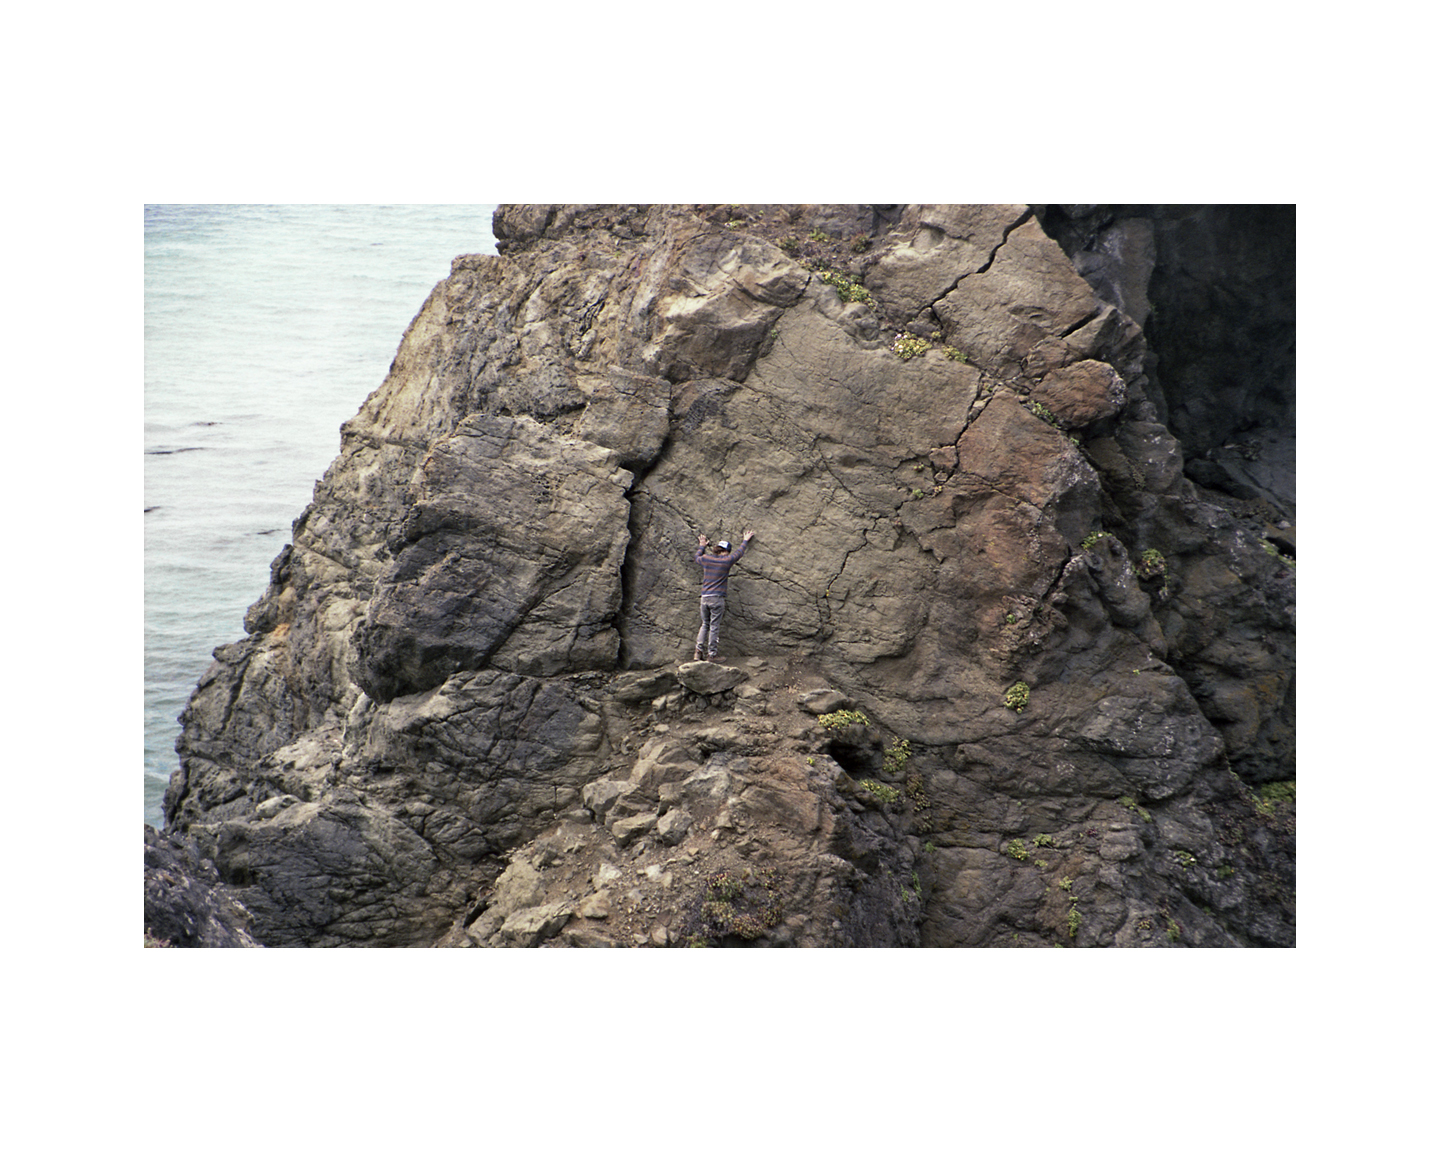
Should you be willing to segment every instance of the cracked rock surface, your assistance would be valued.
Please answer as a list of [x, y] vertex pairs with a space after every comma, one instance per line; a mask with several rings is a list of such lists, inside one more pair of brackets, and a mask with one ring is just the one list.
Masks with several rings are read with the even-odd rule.
[[[1027, 206], [750, 206], [504, 206], [494, 217], [500, 256], [459, 256], [409, 327], [387, 378], [342, 428], [342, 445], [245, 621], [246, 638], [220, 647], [182, 717], [181, 764], [165, 796], [167, 835], [184, 839], [261, 945], [545, 946], [1278, 945], [1294, 944], [1294, 788], [1295, 735], [1293, 508], [1204, 488], [1153, 399], [1155, 359], [1145, 337], [1154, 246], [1057, 243]], [[689, 663], [697, 622], [696, 534], [735, 538], [758, 533], [731, 577], [720, 664]]]

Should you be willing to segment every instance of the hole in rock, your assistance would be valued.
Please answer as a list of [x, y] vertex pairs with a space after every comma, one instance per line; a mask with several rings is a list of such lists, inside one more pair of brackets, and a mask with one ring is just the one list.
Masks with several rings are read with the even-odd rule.
[[866, 777], [875, 776], [882, 765], [883, 756], [879, 744], [858, 743], [851, 739], [835, 738], [828, 742], [824, 749], [825, 753], [831, 756], [850, 777]]

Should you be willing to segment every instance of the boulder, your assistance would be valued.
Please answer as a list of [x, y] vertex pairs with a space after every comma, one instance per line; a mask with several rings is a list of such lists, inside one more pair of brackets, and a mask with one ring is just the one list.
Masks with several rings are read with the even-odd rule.
[[523, 909], [508, 917], [501, 926], [500, 933], [506, 943], [518, 947], [534, 947], [558, 934], [572, 916], [572, 911], [560, 903], [551, 903], [536, 907]]
[[843, 709], [853, 708], [853, 702], [848, 696], [831, 688], [822, 688], [809, 691], [796, 698], [795, 704], [805, 711], [817, 716]]
[[676, 670], [676, 678], [687, 690], [706, 696], [715, 695], [729, 690], [744, 682], [750, 675], [743, 669], [710, 662], [696, 661], [681, 664]]
[[639, 837], [648, 833], [656, 826], [657, 818], [654, 812], [643, 812], [637, 815], [617, 820], [609, 826], [617, 845], [623, 848], [630, 844]]

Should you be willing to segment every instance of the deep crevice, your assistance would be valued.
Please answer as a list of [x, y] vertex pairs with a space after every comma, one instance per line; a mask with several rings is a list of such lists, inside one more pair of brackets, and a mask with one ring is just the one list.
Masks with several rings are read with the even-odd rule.
[[1017, 219], [1004, 230], [1001, 240], [992, 251], [989, 258], [984, 265], [971, 274], [983, 274], [989, 270], [997, 257], [999, 252], [1006, 244], [1010, 235], [1035, 215], [1028, 207]]
[[614, 622], [619, 641], [617, 656], [617, 669], [625, 669], [629, 663], [628, 623], [634, 606], [635, 588], [638, 577], [635, 550], [643, 527], [637, 522], [640, 512], [637, 496], [646, 480], [664, 461], [674, 441], [668, 435], [648, 464], [631, 469], [634, 478], [624, 496], [629, 506], [627, 522], [628, 543], [620, 566], [621, 602]]

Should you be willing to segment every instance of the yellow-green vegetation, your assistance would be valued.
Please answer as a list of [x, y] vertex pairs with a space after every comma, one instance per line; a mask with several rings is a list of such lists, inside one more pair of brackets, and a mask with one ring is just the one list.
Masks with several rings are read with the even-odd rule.
[[1071, 906], [1067, 918], [1068, 931], [1071, 938], [1076, 936], [1081, 923], [1081, 915], [1078, 908], [1078, 898], [1071, 896]]
[[1052, 426], [1059, 428], [1059, 421], [1052, 412], [1037, 400], [1031, 400], [1026, 406], [1038, 417]]
[[932, 806], [925, 788], [923, 778], [917, 773], [911, 773], [906, 777], [905, 792], [913, 804], [916, 813], [915, 830], [920, 833], [927, 833], [933, 830], [933, 823], [927, 811]]
[[1175, 920], [1169, 919], [1166, 935], [1171, 942], [1178, 942], [1181, 936], [1182, 932], [1181, 928]]
[[1293, 569], [1296, 567], [1296, 560], [1280, 552], [1278, 548], [1270, 541], [1263, 541], [1262, 546], [1266, 552], [1279, 559], [1289, 567]]
[[742, 882], [726, 873], [722, 872], [711, 877], [707, 887], [706, 899], [722, 902], [730, 902], [743, 892]]
[[1015, 859], [1023, 862], [1029, 860], [1029, 853], [1022, 839], [1016, 838], [1007, 843], [1004, 847], [1004, 851], [1010, 856]]
[[1030, 692], [1029, 685], [1020, 680], [1005, 692], [1004, 703], [1006, 707], [1012, 709], [1018, 713], [1022, 712], [1029, 702]]
[[874, 795], [884, 803], [894, 803], [900, 799], [900, 791], [896, 788], [868, 778], [863, 778], [858, 781], [859, 785]]
[[834, 288], [842, 301], [850, 302], [873, 303], [872, 293], [854, 278], [836, 270], [827, 269], [819, 272], [818, 276], [821, 281]]
[[909, 333], [902, 333], [898, 333], [892, 345], [892, 351], [903, 360], [908, 360], [918, 355], [922, 355], [931, 348], [931, 343], [923, 337]]
[[1086, 535], [1082, 542], [1082, 548], [1086, 550], [1090, 549], [1102, 539], [1110, 536], [1111, 534], [1107, 532], [1097, 530], [1091, 532]]
[[1067, 876], [1060, 878], [1058, 883], [1061, 890], [1069, 892], [1074, 882]]
[[1136, 571], [1144, 578], [1152, 578], [1166, 574], [1167, 568], [1167, 563], [1163, 554], [1156, 549], [1152, 548], [1143, 551]]
[[829, 730], [845, 727], [851, 724], [869, 725], [868, 717], [859, 711], [849, 710], [838, 710], [834, 712], [821, 715], [818, 720], [821, 726]]
[[1296, 801], [1296, 781], [1273, 781], [1262, 785], [1252, 793], [1251, 798], [1256, 809], [1263, 815], [1274, 815], [1278, 805], [1285, 803], [1294, 805]]
[[950, 345], [943, 345], [943, 352], [947, 359], [964, 363], [968, 363], [968, 356], [965, 352]]
[[1175, 857], [1182, 867], [1188, 868], [1192, 866], [1196, 863], [1196, 857], [1188, 851], [1183, 849], [1179, 849], [1175, 851]]
[[737, 936], [746, 940], [756, 940], [781, 922], [782, 914], [774, 867], [755, 871], [746, 869], [739, 875], [724, 870], [710, 875], [698, 909], [691, 914], [687, 941], [690, 946], [706, 946], [726, 936]]
[[1037, 847], [1054, 848], [1054, 839], [1048, 834], [1041, 833], [1033, 838], [1032, 843]]
[[909, 740], [901, 740], [886, 749], [883, 755], [883, 770], [888, 773], [895, 774], [901, 772], [905, 767], [911, 755]]
[[1134, 798], [1127, 796], [1121, 796], [1118, 801], [1121, 806], [1141, 816], [1145, 823], [1152, 823], [1153, 819], [1146, 809], [1139, 805]]

